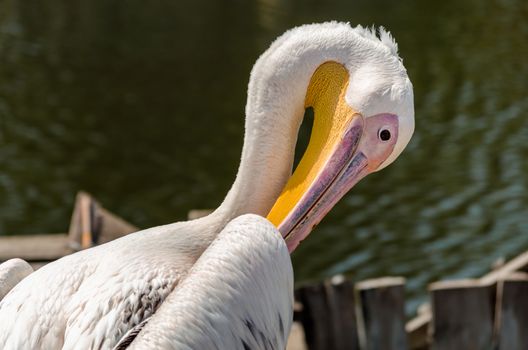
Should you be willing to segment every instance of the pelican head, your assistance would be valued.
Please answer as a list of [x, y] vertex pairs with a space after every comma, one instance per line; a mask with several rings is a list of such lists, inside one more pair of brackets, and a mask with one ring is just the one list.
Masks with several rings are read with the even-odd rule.
[[[266, 211], [268, 219], [279, 229], [287, 243], [292, 252], [347, 191], [367, 175], [385, 167], [394, 161], [409, 142], [414, 129], [414, 113], [412, 85], [397, 52], [397, 45], [389, 33], [382, 28], [377, 31], [359, 26], [354, 28], [345, 23], [330, 22], [303, 26], [290, 30], [277, 39], [259, 59], [252, 70], [246, 108], [246, 138], [238, 177], [245, 177], [247, 186], [264, 188], [267, 193], [260, 193], [255, 201], [257, 214]], [[299, 128], [306, 108], [313, 108], [314, 120], [309, 143], [300, 162], [292, 174], [293, 157]], [[244, 174], [243, 166], [252, 162], [253, 174]]]

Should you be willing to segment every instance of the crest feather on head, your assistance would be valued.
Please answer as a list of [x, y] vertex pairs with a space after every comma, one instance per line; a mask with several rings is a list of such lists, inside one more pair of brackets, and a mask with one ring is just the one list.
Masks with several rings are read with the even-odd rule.
[[396, 42], [390, 32], [386, 30], [383, 26], [376, 28], [374, 26], [368, 27], [364, 27], [359, 25], [354, 28], [359, 35], [365, 38], [382, 44], [394, 55], [398, 55], [398, 46]]

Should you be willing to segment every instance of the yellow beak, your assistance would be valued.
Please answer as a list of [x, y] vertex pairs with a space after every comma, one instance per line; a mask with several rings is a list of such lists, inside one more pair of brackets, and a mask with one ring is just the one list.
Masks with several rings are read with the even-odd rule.
[[312, 107], [314, 111], [314, 123], [310, 140], [306, 152], [268, 215], [268, 219], [277, 227], [285, 239], [290, 252], [294, 250], [300, 242], [350, 188], [366, 175], [376, 170], [392, 152], [398, 138], [398, 115], [383, 113], [365, 118], [346, 103], [345, 96], [349, 81], [349, 75], [344, 66], [334, 62], [329, 62], [320, 66], [313, 75], [308, 88], [304, 107]]
[[314, 122], [309, 144], [300, 162], [267, 217], [278, 228], [314, 182], [336, 148], [347, 126], [352, 118], [360, 117], [358, 113], [348, 106], [344, 99], [349, 79], [349, 75], [346, 69], [341, 64], [334, 62], [327, 62], [319, 67], [313, 75], [308, 88], [305, 103], [305, 108], [312, 107], [314, 111]]

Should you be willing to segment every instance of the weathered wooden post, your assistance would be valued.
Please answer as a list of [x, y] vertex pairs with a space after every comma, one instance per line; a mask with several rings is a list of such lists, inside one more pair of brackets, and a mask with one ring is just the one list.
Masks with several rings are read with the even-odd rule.
[[313, 285], [307, 285], [299, 289], [297, 295], [299, 301], [302, 305], [304, 307], [300, 316], [300, 320], [303, 325], [305, 333], [307, 346], [309, 350], [322, 350], [331, 348], [332, 343], [331, 334], [329, 331], [330, 317], [325, 292], [324, 284], [315, 284]]
[[386, 277], [377, 279], [367, 280], [356, 284], [356, 289], [358, 326], [359, 343], [362, 350], [403, 350], [408, 348], [407, 337], [405, 330], [404, 299], [404, 291], [405, 279], [401, 277]]
[[524, 273], [514, 273], [499, 281], [497, 291], [497, 316], [496, 321], [498, 350], [520, 349], [528, 349], [528, 274]]
[[356, 326], [356, 322], [354, 302], [354, 287], [351, 281], [346, 281], [342, 276], [335, 276], [335, 277], [320, 284], [306, 286], [299, 289], [296, 294], [297, 299], [302, 305], [302, 312], [299, 313], [299, 319], [303, 325], [308, 349], [313, 350], [325, 349], [342, 350], [355, 350], [359, 349]]
[[432, 350], [453, 350], [457, 349], [472, 350], [488, 350], [492, 348], [493, 342], [494, 298], [495, 290], [494, 285], [482, 283], [478, 280], [467, 279], [467, 280], [444, 281], [432, 283], [429, 288], [432, 301]]
[[326, 296], [330, 314], [331, 333], [334, 343], [333, 349], [340, 350], [354, 350], [359, 348], [355, 310], [354, 293], [354, 286], [352, 282], [345, 279], [343, 275], [339, 275], [325, 281]]

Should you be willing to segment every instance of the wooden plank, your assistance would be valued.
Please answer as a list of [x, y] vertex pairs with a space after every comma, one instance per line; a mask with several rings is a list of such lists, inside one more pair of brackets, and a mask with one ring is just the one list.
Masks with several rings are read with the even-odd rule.
[[359, 343], [357, 331], [357, 325], [355, 311], [355, 295], [353, 282], [345, 280], [344, 276], [338, 275], [329, 280], [324, 283], [330, 321], [329, 326], [333, 343], [331, 348], [337, 350], [355, 350], [359, 349]]
[[478, 280], [464, 280], [437, 282], [430, 285], [433, 318], [432, 323], [432, 350], [451, 350], [455, 349], [476, 350], [488, 350], [492, 348], [493, 340], [494, 300], [495, 289], [493, 285], [483, 284]]
[[482, 283], [487, 284], [492, 284], [496, 283], [499, 279], [503, 278], [507, 278], [510, 274], [515, 272], [520, 271], [528, 272], [528, 250], [505, 264], [501, 267], [497, 269], [492, 271], [484, 276], [480, 279]]
[[0, 262], [15, 258], [20, 258], [27, 261], [45, 261], [54, 260], [71, 253], [72, 249], [70, 248], [68, 235], [64, 234], [47, 234], [45, 235], [30, 235], [6, 236], [0, 237]]
[[407, 349], [407, 337], [404, 326], [405, 322], [404, 307], [404, 289], [405, 279], [401, 277], [386, 277], [361, 282], [356, 284], [356, 297], [358, 301], [357, 305], [358, 329], [359, 342], [361, 350], [381, 350], [390, 349], [394, 350]]
[[429, 303], [423, 303], [418, 309], [418, 316], [414, 318], [410, 321], [406, 323], [405, 328], [408, 335], [409, 349], [427, 349], [429, 345], [430, 341], [429, 332], [429, 324], [430, 316], [431, 312]]
[[[479, 279], [482, 284], [496, 284], [499, 279], [504, 278], [517, 271], [521, 271], [528, 272], [528, 250], [503, 265], [486, 274]], [[410, 339], [414, 339], [411, 343], [411, 349], [416, 349], [420, 347], [416, 346], [428, 341], [427, 339], [425, 330], [429, 328], [429, 324], [433, 315], [430, 313], [421, 314], [412, 319], [407, 323], [406, 328], [408, 330]]]
[[528, 274], [524, 273], [517, 273], [509, 276], [499, 281], [497, 296], [497, 316], [496, 321], [498, 350], [522, 349], [528, 349]]
[[429, 312], [429, 313], [422, 314], [415, 317], [407, 322], [405, 327], [408, 334], [409, 343], [410, 349], [415, 350], [421, 349], [428, 346], [430, 343], [429, 334], [428, 329], [429, 331], [430, 323], [433, 315]]

